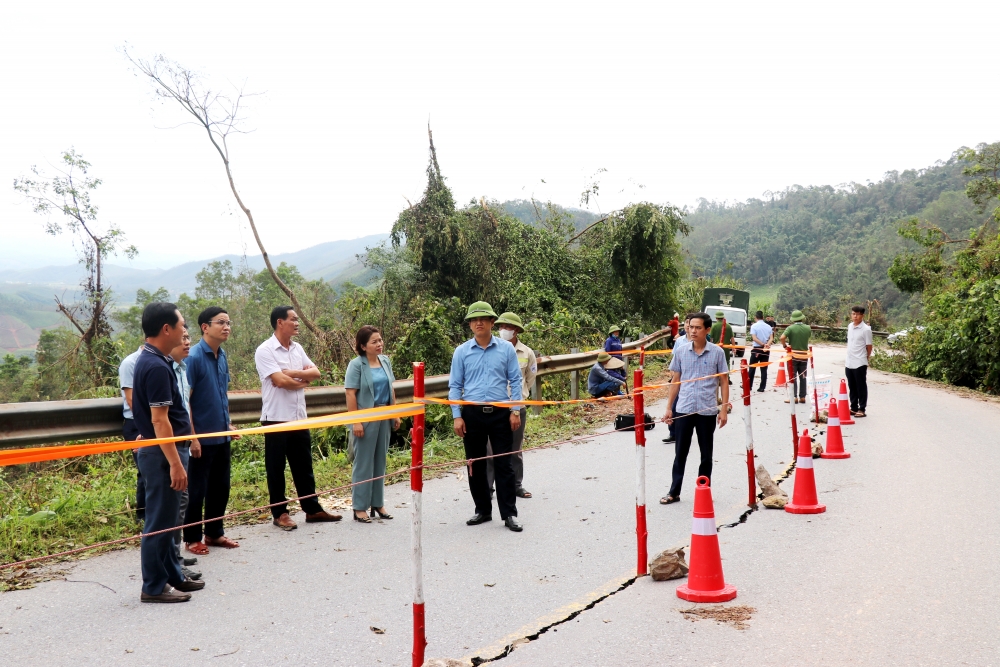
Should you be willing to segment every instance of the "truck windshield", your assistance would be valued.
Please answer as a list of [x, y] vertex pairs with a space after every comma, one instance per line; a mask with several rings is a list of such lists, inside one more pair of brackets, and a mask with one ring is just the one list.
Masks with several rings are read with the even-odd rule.
[[[734, 326], [746, 326], [746, 315], [743, 311], [726, 309], [722, 311], [725, 315], [728, 322]], [[713, 321], [716, 320], [714, 313], [711, 313]]]

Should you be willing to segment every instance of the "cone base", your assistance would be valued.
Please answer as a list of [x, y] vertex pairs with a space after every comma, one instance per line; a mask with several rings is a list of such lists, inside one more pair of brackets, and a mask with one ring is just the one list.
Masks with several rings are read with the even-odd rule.
[[824, 452], [819, 458], [826, 459], [843, 459], [850, 458], [851, 454], [847, 452], [840, 452], [828, 453]]
[[726, 584], [722, 589], [714, 591], [700, 591], [692, 590], [688, 585], [684, 584], [677, 587], [676, 593], [679, 598], [692, 602], [712, 603], [728, 601], [737, 597], [737, 590], [735, 586]]
[[784, 510], [789, 513], [798, 514], [813, 514], [824, 513], [826, 510], [826, 506], [822, 504], [810, 505], [804, 505], [786, 504]]

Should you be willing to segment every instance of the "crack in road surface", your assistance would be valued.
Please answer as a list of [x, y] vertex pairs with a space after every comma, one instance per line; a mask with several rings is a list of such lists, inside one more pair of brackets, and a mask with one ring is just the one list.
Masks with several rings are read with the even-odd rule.
[[[630, 578], [621, 584], [618, 588], [595, 599], [582, 608], [572, 612], [563, 618], [544, 626], [534, 633], [518, 639], [506, 645], [500, 653], [492, 657], [484, 658], [477, 656], [471, 658], [472, 665], [477, 666], [498, 661], [510, 655], [515, 649], [538, 639], [547, 632], [574, 619], [584, 612], [589, 610], [605, 600], [631, 586], [640, 577], [636, 576]], [[761, 509], [756, 504], [743, 512], [736, 521], [718, 526], [717, 532], [723, 528], [733, 528], [745, 523], [751, 514]], [[779, 485], [790, 477], [796, 466], [794, 459], [778, 477], [773, 479], [775, 484]], [[757, 500], [763, 500], [763, 493], [757, 493]]]

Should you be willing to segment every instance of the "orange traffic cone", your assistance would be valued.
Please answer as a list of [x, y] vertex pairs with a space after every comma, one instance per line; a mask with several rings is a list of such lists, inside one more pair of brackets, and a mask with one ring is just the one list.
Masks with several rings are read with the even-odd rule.
[[824, 459], [843, 459], [848, 458], [852, 455], [846, 452], [844, 448], [839, 417], [835, 417], [838, 413], [838, 401], [835, 399], [831, 399], [828, 415], [827, 428], [827, 437], [825, 451], [820, 457]]
[[679, 598], [692, 602], [724, 602], [737, 597], [737, 590], [734, 586], [725, 584], [722, 566], [709, 477], [701, 476], [697, 479], [694, 497], [694, 513], [690, 557], [690, 566], [687, 583], [677, 587], [676, 593]]
[[796, 463], [795, 479], [792, 503], [786, 504], [785, 511], [790, 513], [801, 514], [818, 514], [826, 511], [826, 506], [818, 503], [814, 472], [810, 438], [808, 429], [805, 429], [800, 437]]
[[779, 365], [777, 377], [774, 387], [777, 388], [782, 388], [786, 387], [787, 383], [786, 373], [785, 368], [785, 363], [780, 361], [778, 365]]
[[839, 400], [838, 398], [840, 423], [842, 425], [853, 425], [856, 423], [851, 414], [846, 382], [844, 379], [841, 379], [840, 391]]

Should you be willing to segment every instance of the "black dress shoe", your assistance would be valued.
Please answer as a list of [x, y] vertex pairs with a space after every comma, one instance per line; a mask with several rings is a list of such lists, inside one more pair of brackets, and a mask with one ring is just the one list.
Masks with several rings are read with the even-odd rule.
[[201, 590], [205, 588], [205, 581], [186, 579], [185, 581], [174, 586], [175, 590], [185, 593]]
[[181, 559], [183, 560], [183, 565], [189, 567], [197, 564], [198, 560], [195, 556], [190, 558], [185, 557]]
[[521, 532], [523, 529], [523, 527], [516, 517], [512, 516], [508, 516], [504, 521], [506, 527], [510, 530], [516, 532]]
[[677, 439], [673, 436], [667, 436], [669, 437], [663, 439], [662, 442], [668, 444], [675, 443]]
[[487, 522], [492, 521], [492, 516], [488, 515], [478, 514], [475, 515], [466, 522], [470, 526], [474, 525], [478, 525]]

